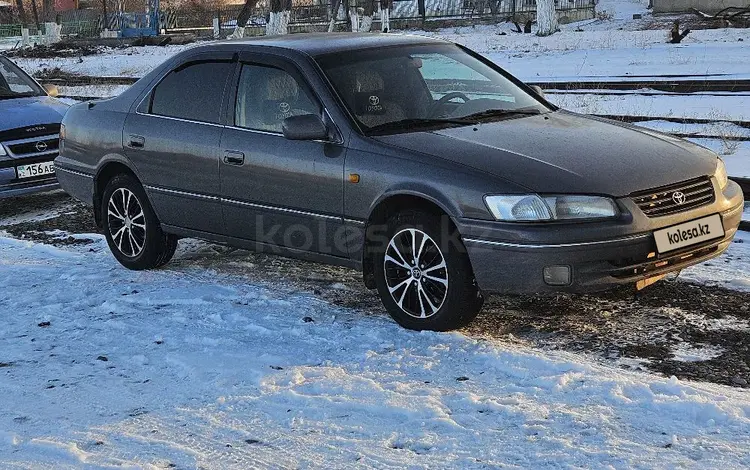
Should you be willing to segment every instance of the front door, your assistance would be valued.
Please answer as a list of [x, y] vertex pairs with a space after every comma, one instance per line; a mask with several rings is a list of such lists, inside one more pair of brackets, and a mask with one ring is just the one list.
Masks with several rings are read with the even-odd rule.
[[343, 175], [345, 148], [332, 133], [330, 141], [294, 141], [286, 139], [282, 133], [282, 123], [286, 117], [305, 114], [327, 116], [319, 100], [306, 81], [293, 65], [280, 58], [256, 55], [242, 56], [233, 102], [234, 110], [222, 137], [221, 146], [223, 153], [220, 169], [222, 199], [226, 231], [229, 236], [254, 241], [257, 250], [266, 250], [278, 247], [348, 258], [343, 225]]
[[188, 59], [168, 73], [140, 104], [136, 112], [129, 114], [124, 127], [123, 142], [127, 155], [136, 168], [160, 220], [164, 224], [210, 233], [220, 233], [223, 222], [221, 213], [219, 169], [221, 136], [223, 129], [223, 103], [230, 77], [234, 75], [236, 66], [230, 54], [226, 57], [208, 56], [203, 55]]

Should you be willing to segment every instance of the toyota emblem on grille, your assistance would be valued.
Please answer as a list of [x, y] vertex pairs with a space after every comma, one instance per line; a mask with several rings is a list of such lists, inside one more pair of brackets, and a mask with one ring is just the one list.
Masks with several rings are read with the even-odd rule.
[[686, 198], [685, 194], [679, 191], [677, 191], [672, 194], [672, 200], [676, 203], [674, 204], [680, 205], [684, 204], [686, 200]]

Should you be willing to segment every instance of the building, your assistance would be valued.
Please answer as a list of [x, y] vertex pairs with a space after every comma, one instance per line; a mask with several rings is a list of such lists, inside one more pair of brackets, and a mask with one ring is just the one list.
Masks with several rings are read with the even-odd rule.
[[707, 13], [716, 13], [724, 9], [729, 7], [750, 8], [750, 0], [653, 0], [653, 13], [676, 13], [687, 12], [695, 9]]

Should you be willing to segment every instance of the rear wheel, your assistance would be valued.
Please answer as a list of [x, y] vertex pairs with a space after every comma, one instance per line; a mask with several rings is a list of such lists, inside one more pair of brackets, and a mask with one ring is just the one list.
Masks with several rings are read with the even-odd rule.
[[377, 287], [382, 301], [391, 316], [401, 325], [409, 329], [446, 331], [463, 327], [474, 319], [483, 306], [483, 299], [475, 281], [466, 250], [454, 233], [442, 233], [439, 217], [418, 211], [409, 211], [395, 215], [389, 220], [386, 228], [388, 243], [385, 247], [375, 249], [375, 272]]
[[107, 242], [115, 258], [124, 266], [130, 269], [139, 270], [158, 268], [170, 261], [175, 252], [178, 240], [176, 236], [164, 233], [142, 186], [132, 175], [121, 174], [111, 178], [104, 191], [101, 207], [101, 217]]

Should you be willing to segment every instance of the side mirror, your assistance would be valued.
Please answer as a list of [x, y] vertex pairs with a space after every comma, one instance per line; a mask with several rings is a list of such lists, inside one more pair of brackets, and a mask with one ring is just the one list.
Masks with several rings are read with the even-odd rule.
[[56, 97], [60, 94], [59, 93], [57, 86], [50, 84], [44, 84], [43, 87], [47, 94], [52, 97]]
[[294, 116], [284, 119], [282, 126], [283, 135], [290, 140], [324, 140], [328, 139], [329, 135], [328, 129], [320, 117], [314, 114], [303, 114], [305, 115]]
[[537, 93], [535, 94], [537, 94], [543, 98], [545, 98], [545, 94], [542, 88], [536, 85], [533, 85], [529, 87]]

